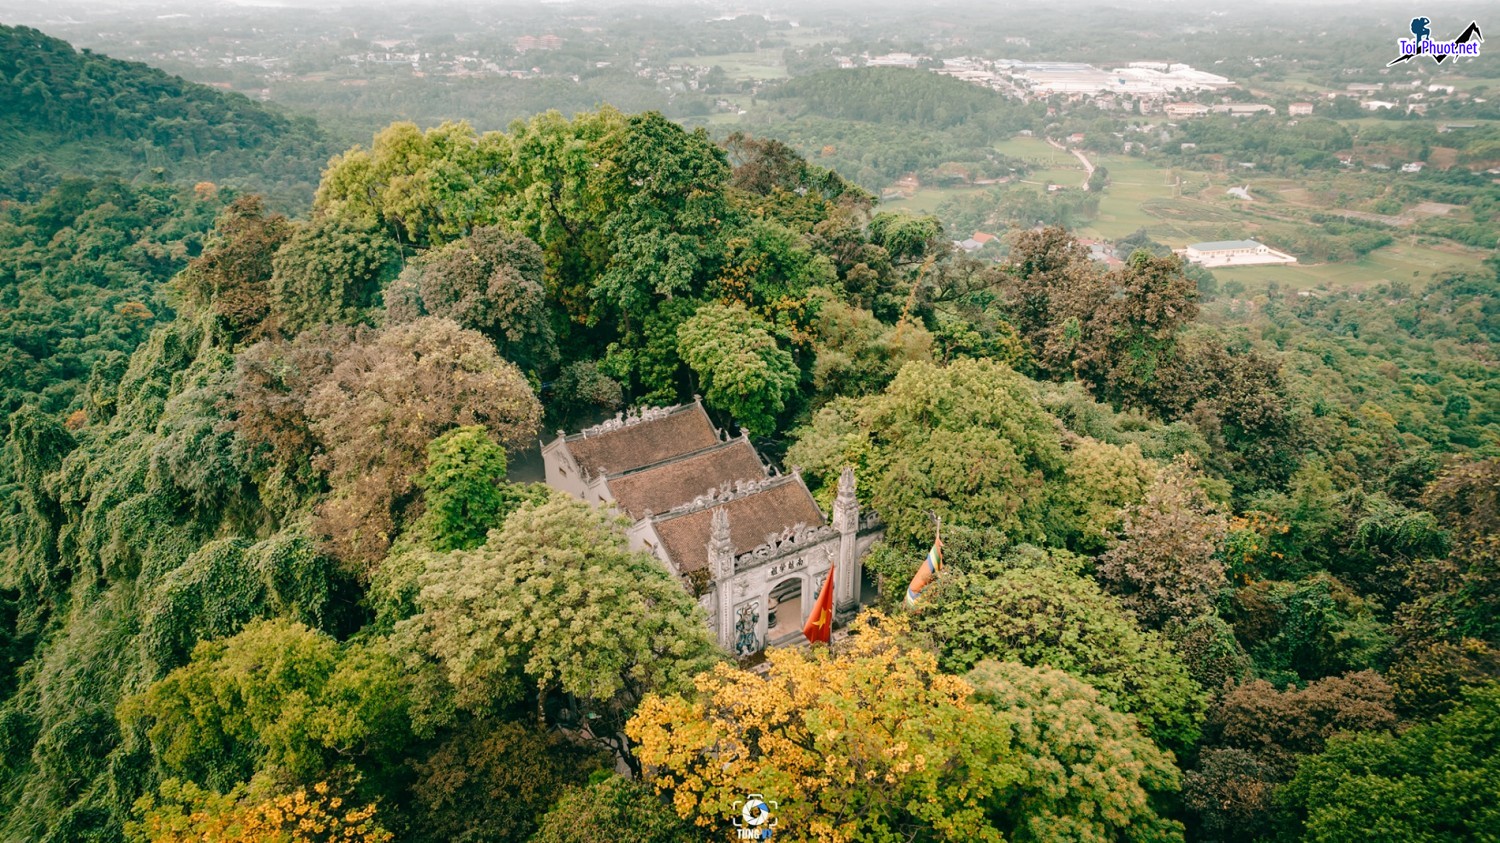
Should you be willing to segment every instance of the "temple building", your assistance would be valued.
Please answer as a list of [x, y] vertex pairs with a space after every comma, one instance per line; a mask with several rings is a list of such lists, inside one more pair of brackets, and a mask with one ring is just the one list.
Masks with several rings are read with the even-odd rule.
[[836, 623], [846, 621], [859, 607], [865, 587], [862, 557], [884, 530], [873, 513], [860, 514], [852, 468], [842, 473], [830, 524], [797, 471], [785, 474], [765, 465], [743, 431], [735, 436], [716, 428], [698, 400], [675, 407], [641, 409], [567, 436], [562, 432], [542, 449], [547, 483], [597, 506], [613, 508], [633, 522], [627, 533], [631, 547], [655, 554], [700, 600], [723, 647], [744, 657], [769, 646], [800, 641], [803, 623], [831, 563], [838, 562], [835, 580]]

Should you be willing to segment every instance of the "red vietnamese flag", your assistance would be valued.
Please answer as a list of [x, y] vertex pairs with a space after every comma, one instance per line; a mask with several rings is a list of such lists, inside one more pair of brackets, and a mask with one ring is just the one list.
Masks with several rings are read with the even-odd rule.
[[833, 614], [835, 565], [830, 563], [828, 574], [803, 631], [804, 635], [810, 643], [829, 643], [831, 638], [831, 629]]

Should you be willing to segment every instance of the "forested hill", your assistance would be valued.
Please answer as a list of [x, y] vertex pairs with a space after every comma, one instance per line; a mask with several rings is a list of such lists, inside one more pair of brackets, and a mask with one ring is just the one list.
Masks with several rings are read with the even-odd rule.
[[877, 122], [921, 122], [935, 127], [948, 128], [984, 115], [1009, 103], [997, 93], [953, 78], [920, 70], [875, 67], [850, 70], [829, 70], [793, 79], [770, 96], [801, 99], [809, 114], [822, 117]]
[[987, 89], [924, 70], [878, 67], [824, 71], [799, 77], [765, 94], [769, 108], [747, 117], [741, 124], [750, 133], [780, 137], [811, 158], [868, 188], [881, 188], [912, 171], [930, 171], [944, 164], [980, 178], [1004, 175], [1018, 164], [999, 155], [993, 147], [994, 140], [1027, 129], [1039, 128], [1045, 119], [1045, 104], [1019, 102]]
[[[935, 218], [879, 211], [868, 195], [774, 140], [735, 135], [723, 147], [658, 115], [603, 109], [567, 118], [548, 112], [501, 133], [397, 123], [329, 165], [307, 218], [289, 219], [230, 192], [72, 180], [0, 214], [0, 379], [10, 406], [0, 456], [0, 843], [585, 843], [630, 834], [641, 843], [698, 843], [730, 828], [727, 806], [763, 781], [789, 843], [838, 840], [1362, 843], [1374, 827], [1380, 840], [1495, 840], [1500, 759], [1500, 393], [1493, 369], [1500, 259], [1417, 292], [1396, 284], [1361, 293], [1205, 301], [1174, 255], [1142, 246], [1110, 269], [1060, 227], [1014, 232], [1003, 263], [955, 252]], [[779, 450], [827, 503], [847, 465], [887, 534], [865, 559], [881, 601], [836, 646], [772, 651], [764, 675], [739, 669], [717, 645], [693, 592], [604, 513], [544, 485], [507, 482], [508, 451], [622, 406], [667, 406], [697, 395], [711, 413]], [[945, 570], [907, 613], [906, 584], [932, 544], [931, 515], [942, 517]]]
[[255, 189], [289, 205], [306, 202], [333, 148], [311, 120], [291, 118], [240, 95], [192, 83], [141, 63], [122, 61], [75, 48], [35, 29], [0, 25], [0, 112], [6, 115], [0, 130], [0, 199], [31, 198], [39, 183], [73, 172], [94, 175], [110, 170], [127, 177], [152, 176], [173, 181], [211, 181]]

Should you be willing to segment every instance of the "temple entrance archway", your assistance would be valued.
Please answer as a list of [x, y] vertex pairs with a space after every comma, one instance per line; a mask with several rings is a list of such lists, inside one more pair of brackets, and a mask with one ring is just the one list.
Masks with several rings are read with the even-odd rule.
[[807, 603], [806, 594], [806, 578], [800, 575], [787, 578], [772, 586], [767, 595], [768, 614], [765, 642], [770, 645], [782, 644], [800, 634], [806, 620], [805, 615]]

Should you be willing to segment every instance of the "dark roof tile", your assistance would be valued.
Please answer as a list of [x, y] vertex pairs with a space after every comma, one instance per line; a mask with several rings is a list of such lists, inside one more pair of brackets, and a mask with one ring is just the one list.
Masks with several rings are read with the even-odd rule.
[[766, 471], [750, 442], [742, 437], [705, 449], [619, 475], [611, 474], [608, 479], [608, 485], [618, 507], [636, 521], [650, 512], [660, 513], [685, 504], [710, 490], [735, 481], [759, 480], [766, 477]]
[[823, 526], [826, 520], [799, 476], [786, 476], [781, 481], [757, 492], [714, 506], [683, 514], [653, 517], [653, 525], [667, 554], [681, 574], [686, 574], [707, 565], [707, 547], [710, 537], [712, 513], [718, 508], [728, 508], [731, 539], [737, 554], [746, 553], [765, 543], [767, 536], [777, 534], [800, 523], [810, 526]]
[[567, 448], [582, 469], [591, 475], [597, 476], [602, 471], [612, 474], [625, 472], [715, 445], [720, 441], [702, 406], [695, 402], [675, 409], [664, 417], [635, 423], [599, 433], [589, 434], [575, 434], [566, 438]]

